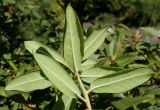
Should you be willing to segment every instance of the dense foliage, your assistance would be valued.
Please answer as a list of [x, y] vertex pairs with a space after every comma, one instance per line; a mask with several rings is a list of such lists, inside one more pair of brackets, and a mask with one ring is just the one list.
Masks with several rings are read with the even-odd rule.
[[[159, 7], [160, 0], [96, 0], [36, 0], [32, 1], [26, 0], [0, 0], [0, 85], [0, 109], [3, 110], [28, 110], [32, 109], [49, 110], [56, 110], [89, 109], [90, 103], [93, 109], [101, 109], [112, 110], [116, 109], [121, 110], [130, 109], [151, 110], [155, 110], [159, 109], [160, 102], [159, 97], [159, 93], [160, 89], [159, 84], [160, 62], [160, 32], [158, 28], [153, 28], [153, 26], [159, 26], [160, 20]], [[78, 14], [76, 15], [72, 8], [68, 6], [69, 2]], [[82, 29], [78, 18], [78, 16], [83, 26]], [[67, 12], [65, 7], [69, 7]], [[71, 37], [73, 33], [75, 37]], [[63, 78], [59, 80], [58, 78]]]

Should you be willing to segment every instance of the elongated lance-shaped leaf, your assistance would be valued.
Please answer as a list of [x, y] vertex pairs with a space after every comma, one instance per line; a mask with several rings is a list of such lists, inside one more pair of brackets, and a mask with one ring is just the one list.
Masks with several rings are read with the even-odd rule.
[[124, 72], [124, 74], [119, 74], [115, 75], [116, 74], [116, 72], [113, 77], [103, 77], [96, 80], [91, 83], [91, 88], [90, 90], [94, 91], [92, 92], [101, 93], [118, 93], [126, 91], [131, 89], [142, 84], [150, 78], [151, 76], [152, 71], [150, 69], [146, 68], [140, 68], [129, 72]]
[[49, 47], [39, 42], [35, 41], [26, 41], [24, 42], [25, 46], [30, 53], [33, 54], [38, 52], [44, 54], [46, 54], [47, 56], [48, 53], [57, 61], [67, 66], [64, 61], [64, 58], [57, 52], [53, 49], [52, 49]]
[[85, 60], [86, 59], [91, 55], [101, 46], [104, 41], [105, 38], [107, 34], [107, 28], [105, 28], [98, 30], [94, 30], [91, 35], [87, 39], [84, 44], [84, 55], [83, 59]]
[[67, 72], [58, 62], [51, 58], [45, 55], [39, 54], [35, 54], [34, 56], [37, 62], [42, 70], [46, 76], [53, 84], [55, 86], [63, 93], [69, 96], [74, 97], [76, 95], [80, 95], [80, 91], [78, 87], [71, 77], [69, 75]]
[[72, 70], [78, 72], [81, 62], [83, 54], [83, 35], [82, 28], [79, 21], [77, 16], [76, 14], [70, 5], [68, 5], [66, 11], [66, 21], [65, 25], [64, 42], [64, 57], [65, 61], [69, 66], [71, 69]]
[[110, 75], [114, 73], [114, 71], [101, 69], [102, 68], [93, 68], [86, 70], [82, 72], [81, 76], [82, 80], [88, 83], [90, 83], [99, 78], [105, 76]]
[[6, 91], [15, 90], [24, 92], [28, 92], [33, 91], [39, 89], [44, 89], [48, 87], [52, 86], [52, 83], [48, 80], [43, 77], [40, 73], [39, 71], [35, 71], [37, 72], [32, 72], [25, 75], [20, 76], [15, 79], [8, 84], [5, 89]]
[[82, 59], [83, 51], [83, 33], [82, 28], [79, 21], [77, 16], [76, 14], [70, 5], [68, 5], [66, 11], [66, 18], [64, 38], [64, 56], [65, 62], [69, 65], [71, 70], [78, 72]]

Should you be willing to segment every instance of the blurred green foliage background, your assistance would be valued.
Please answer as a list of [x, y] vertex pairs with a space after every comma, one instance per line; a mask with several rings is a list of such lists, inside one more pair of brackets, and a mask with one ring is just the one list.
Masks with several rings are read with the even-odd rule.
[[[115, 26], [122, 23], [132, 28], [142, 27], [147, 26], [153, 26], [160, 27], [160, 0], [0, 0], [0, 94], [3, 94], [2, 91], [8, 82], [18, 76], [27, 72], [31, 70], [33, 71], [39, 69], [35, 64], [35, 62], [31, 56], [24, 47], [24, 41], [29, 40], [34, 40], [42, 42], [59, 51], [61, 51], [62, 44], [63, 40], [63, 33], [62, 35], [64, 24], [65, 18], [65, 9], [68, 4], [71, 3], [78, 15], [82, 24], [83, 24], [84, 29], [87, 29], [89, 26], [100, 27], [111, 25]], [[0, 109], [5, 110], [5, 106], [14, 107], [18, 106], [10, 100], [15, 98], [11, 98], [3, 97], [6, 95], [0, 95]], [[39, 103], [43, 100], [44, 101], [44, 97], [35, 97], [34, 93], [30, 94], [34, 100], [30, 99], [31, 103]], [[37, 93], [43, 96], [49, 93], [42, 91]], [[51, 100], [50, 96], [49, 98], [45, 100]]]

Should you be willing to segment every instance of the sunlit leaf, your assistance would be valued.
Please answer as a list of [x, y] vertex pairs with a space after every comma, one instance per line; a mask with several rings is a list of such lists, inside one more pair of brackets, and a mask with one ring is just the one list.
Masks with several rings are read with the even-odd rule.
[[37, 62], [42, 70], [46, 76], [53, 84], [55, 86], [63, 93], [69, 96], [71, 96], [80, 95], [80, 91], [78, 87], [71, 77], [69, 75], [65, 69], [57, 62], [53, 59], [45, 55], [37, 54], [34, 55], [34, 56]]
[[86, 70], [90, 68], [94, 67], [94, 66], [96, 63], [96, 61], [88, 59], [89, 60], [87, 60], [81, 64], [80, 69], [81, 70]]
[[94, 80], [104, 76], [110, 75], [110, 74], [114, 73], [114, 71], [101, 69], [102, 68], [90, 68], [92, 69], [88, 69], [82, 72], [81, 76], [82, 80], [88, 83], [90, 83], [94, 81]]
[[68, 5], [66, 11], [66, 22], [65, 26], [64, 41], [64, 57], [65, 61], [69, 66], [71, 69], [72, 70], [78, 72], [78, 70], [79, 70], [82, 59], [83, 53], [83, 35], [84, 37], [83, 33], [82, 28], [79, 21], [77, 16], [73, 9], [70, 5]]
[[53, 49], [52, 49], [45, 45], [39, 42], [35, 41], [26, 41], [24, 42], [26, 49], [27, 47], [27, 49], [31, 54], [38, 53], [46, 54], [46, 55], [50, 54], [54, 59], [63, 64], [66, 65], [64, 62], [64, 58], [57, 52]]
[[91, 84], [91, 89], [93, 92], [100, 93], [118, 93], [126, 91], [131, 89], [142, 84], [148, 80], [151, 76], [152, 71], [150, 69], [146, 68], [139, 68], [132, 71], [130, 71], [128, 72], [124, 71], [122, 75], [122, 72], [121, 74], [115, 73], [113, 77], [109, 76], [111, 77], [104, 77], [94, 80]]
[[86, 59], [91, 55], [101, 46], [104, 41], [104, 40], [108, 33], [107, 32], [107, 28], [105, 28], [98, 30], [94, 30], [90, 36], [86, 39], [84, 46], [84, 55], [83, 59]]
[[35, 71], [37, 72], [32, 72], [25, 75], [20, 76], [16, 78], [7, 85], [5, 89], [6, 91], [15, 90], [24, 92], [28, 92], [33, 91], [39, 89], [44, 89], [48, 87], [52, 86], [52, 83], [46, 79], [41, 75], [39, 71]]

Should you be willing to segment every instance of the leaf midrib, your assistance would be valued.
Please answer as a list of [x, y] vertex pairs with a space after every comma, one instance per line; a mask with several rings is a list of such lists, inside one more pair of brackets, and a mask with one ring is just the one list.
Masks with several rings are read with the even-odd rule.
[[42, 67], [43, 65], [44, 67], [45, 68], [50, 72], [54, 74], [54, 76], [56, 76], [60, 81], [64, 83], [64, 85], [65, 85], [76, 94], [78, 93], [72, 89], [73, 88], [68, 85], [66, 84], [68, 83], [64, 82], [65, 81], [61, 79], [61, 77], [53, 73], [55, 72], [49, 70], [51, 69], [49, 68], [45, 65], [41, 63]]
[[[72, 49], [71, 50], [72, 52], [73, 64], [75, 68], [75, 71], [78, 72], [78, 68], [77, 68], [75, 54], [74, 55], [75, 52], [73, 46], [73, 35], [71, 34], [73, 34], [71, 30], [71, 22], [69, 22], [69, 31], [70, 29], [71, 39], [71, 47]], [[71, 17], [69, 13], [68, 16], [69, 21], [71, 20]]]
[[[21, 83], [15, 84], [17, 86], [12, 86], [9, 88], [16, 87], [17, 87], [24, 84], [35, 82], [39, 80], [43, 80], [45, 78], [39, 78], [39, 79], [27, 81]], [[35, 72], [35, 74], [36, 74], [36, 73]]]

